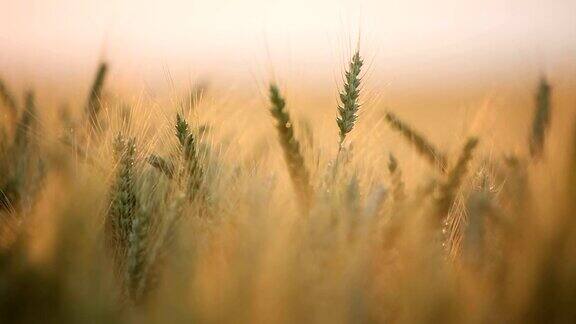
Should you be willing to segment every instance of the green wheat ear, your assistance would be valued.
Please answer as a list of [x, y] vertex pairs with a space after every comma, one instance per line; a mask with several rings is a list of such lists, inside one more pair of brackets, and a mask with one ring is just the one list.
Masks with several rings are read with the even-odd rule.
[[340, 141], [339, 144], [342, 145], [347, 134], [352, 131], [358, 117], [357, 113], [360, 106], [358, 101], [360, 90], [360, 85], [361, 79], [359, 75], [360, 74], [363, 63], [358, 51], [353, 56], [350, 63], [348, 69], [345, 73], [345, 77], [343, 89], [340, 93], [339, 96], [341, 103], [338, 107], [339, 116], [336, 119], [339, 130]]
[[104, 86], [105, 78], [108, 70], [108, 66], [105, 62], [101, 62], [99, 66], [89, 94], [88, 100], [86, 106], [86, 111], [87, 117], [90, 123], [94, 130], [99, 131], [99, 123], [98, 114], [102, 107], [101, 102], [101, 98], [102, 90]]
[[543, 155], [546, 133], [550, 125], [551, 111], [550, 96], [551, 98], [551, 88], [546, 79], [542, 76], [536, 97], [536, 103], [534, 116], [533, 120], [531, 138], [530, 136], [529, 145], [530, 153], [533, 158], [537, 158]]
[[284, 153], [284, 157], [291, 178], [298, 196], [300, 207], [306, 212], [310, 206], [310, 200], [313, 194], [312, 188], [310, 184], [310, 180], [309, 173], [305, 165], [303, 157], [300, 150], [300, 145], [294, 134], [293, 125], [289, 114], [287, 110], [285, 101], [282, 97], [277, 86], [272, 84], [269, 90], [270, 92], [269, 97], [271, 105], [270, 111], [276, 122], [276, 127], [280, 144]]
[[110, 205], [106, 221], [106, 229], [108, 238], [108, 242], [114, 254], [118, 259], [119, 263], [123, 264], [123, 260], [127, 253], [129, 241], [129, 234], [132, 229], [132, 225], [138, 206], [138, 202], [135, 185], [136, 179], [135, 168], [134, 164], [136, 151], [135, 142], [134, 138], [128, 139], [119, 134], [114, 141], [114, 153], [117, 164], [116, 178], [112, 187], [110, 197]]
[[417, 152], [429, 161], [433, 165], [438, 168], [444, 173], [446, 170], [447, 164], [445, 155], [442, 153], [430, 142], [421, 134], [412, 128], [406, 123], [404, 122], [391, 112], [386, 112], [385, 119], [393, 129], [401, 133], [406, 140], [413, 145]]

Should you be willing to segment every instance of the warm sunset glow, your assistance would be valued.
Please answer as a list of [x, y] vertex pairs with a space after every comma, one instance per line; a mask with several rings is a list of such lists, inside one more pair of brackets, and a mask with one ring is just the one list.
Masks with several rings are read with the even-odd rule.
[[576, 0], [0, 0], [0, 323], [198, 324], [385, 324], [576, 323]]
[[447, 1], [319, 0], [237, 0], [186, 1], [124, 0], [5, 0], [0, 11], [0, 69], [21, 71], [32, 70], [29, 66], [42, 66], [44, 71], [60, 71], [90, 65], [85, 69], [91, 69], [97, 57], [105, 56], [129, 74], [144, 67], [154, 74], [165, 66], [175, 69], [182, 68], [194, 74], [219, 73], [230, 76], [248, 76], [258, 72], [256, 66], [289, 64], [291, 70], [312, 66], [329, 74], [346, 57], [359, 38], [377, 73], [402, 71], [416, 78], [441, 71], [462, 76], [488, 68], [499, 69], [511, 64], [537, 69], [576, 56], [576, 2], [567, 0], [551, 1], [545, 5], [540, 1], [530, 0]]

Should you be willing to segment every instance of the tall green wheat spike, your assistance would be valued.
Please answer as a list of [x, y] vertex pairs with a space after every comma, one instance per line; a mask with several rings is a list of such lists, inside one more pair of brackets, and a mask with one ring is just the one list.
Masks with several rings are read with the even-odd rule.
[[106, 225], [108, 240], [115, 255], [120, 258], [121, 264], [126, 255], [129, 241], [129, 234], [132, 229], [132, 225], [138, 206], [138, 202], [135, 185], [135, 158], [136, 150], [134, 138], [128, 139], [121, 135], [118, 135], [114, 143], [114, 148], [116, 160], [118, 164], [115, 181], [111, 189], [110, 206], [106, 221]]
[[101, 97], [102, 91], [104, 84], [105, 78], [108, 70], [108, 66], [105, 62], [101, 62], [99, 66], [94, 80], [91, 88], [86, 106], [86, 112], [91, 126], [96, 130], [98, 130], [99, 123], [98, 120], [98, 115], [101, 108]]
[[536, 99], [536, 104], [532, 127], [532, 131], [529, 143], [530, 153], [533, 158], [538, 158], [542, 156], [544, 150], [545, 136], [550, 124], [551, 112], [551, 106], [550, 102], [551, 92], [551, 88], [546, 79], [541, 77]]
[[353, 128], [358, 117], [357, 113], [360, 106], [358, 101], [360, 90], [360, 83], [361, 81], [360, 74], [363, 63], [358, 51], [352, 57], [348, 70], [345, 73], [345, 80], [343, 89], [339, 95], [341, 103], [338, 107], [339, 116], [336, 119], [339, 130], [340, 140], [340, 145], [341, 147], [346, 136]]
[[278, 139], [284, 152], [284, 156], [288, 169], [291, 178], [298, 196], [300, 206], [304, 211], [308, 211], [313, 191], [310, 182], [309, 173], [305, 165], [304, 159], [300, 150], [300, 145], [295, 136], [292, 122], [289, 114], [287, 110], [285, 101], [282, 97], [277, 86], [272, 84], [269, 90], [270, 92], [269, 97], [271, 105], [270, 111], [276, 122], [276, 127], [278, 135]]

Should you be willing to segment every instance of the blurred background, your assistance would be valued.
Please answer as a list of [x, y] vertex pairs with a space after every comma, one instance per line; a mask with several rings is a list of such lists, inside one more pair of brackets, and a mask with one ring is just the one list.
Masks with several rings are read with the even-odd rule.
[[534, 90], [540, 75], [546, 74], [564, 102], [573, 103], [576, 74], [576, 1], [558, 0], [544, 2], [536, 0], [433, 1], [397, 0], [186, 0], [1, 0], [0, 21], [0, 75], [18, 88], [35, 87], [40, 94], [58, 101], [76, 94], [82, 102], [99, 61], [107, 60], [111, 73], [106, 86], [121, 94], [160, 96], [179, 86], [189, 87], [202, 80], [235, 94], [246, 88], [245, 97], [251, 97], [271, 79], [277, 79], [287, 91], [288, 98], [294, 105], [311, 113], [323, 109], [330, 112], [329, 122], [333, 123], [337, 90], [347, 60], [359, 43], [366, 65], [364, 101], [369, 106], [402, 110], [402, 115], [425, 131], [435, 130], [439, 139], [448, 127], [438, 127], [454, 117], [455, 110], [461, 116], [486, 105], [498, 111], [503, 125], [526, 124], [531, 118]]
[[271, 64], [276, 67], [287, 65], [288, 72], [321, 78], [339, 73], [342, 63], [359, 41], [373, 74], [385, 74], [389, 83], [426, 81], [442, 79], [444, 83], [470, 79], [503, 77], [524, 68], [536, 71], [556, 68], [571, 61], [576, 55], [576, 2], [568, 0], [539, 1], [535, 0], [436, 1], [350, 0], [163, 0], [2, 0], [0, 40], [0, 67], [4, 72], [28, 74], [35, 77], [78, 74], [91, 70], [100, 58], [107, 58], [120, 74], [154, 76], [168, 69], [191, 74], [249, 78]]

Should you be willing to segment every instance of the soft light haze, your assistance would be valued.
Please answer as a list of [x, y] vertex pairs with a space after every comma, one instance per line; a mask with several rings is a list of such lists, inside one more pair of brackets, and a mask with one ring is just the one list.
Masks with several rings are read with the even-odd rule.
[[334, 75], [359, 38], [373, 74], [387, 74], [390, 80], [397, 78], [435, 78], [439, 72], [454, 79], [485, 75], [488, 70], [505, 74], [525, 68], [536, 70], [560, 66], [576, 58], [576, 2], [565, 0], [547, 1], [521, 0], [449, 1], [409, 1], [281, 0], [208, 1], [150, 0], [2, 0], [0, 39], [0, 71], [12, 71], [32, 77], [55, 74], [85, 73], [92, 70], [100, 57], [105, 57], [114, 64], [116, 73], [132, 77], [160, 75], [167, 69], [184, 71], [192, 75], [218, 75], [231, 77], [258, 78], [269, 76], [270, 69], [291, 76], [308, 75], [312, 69], [318, 75]]

